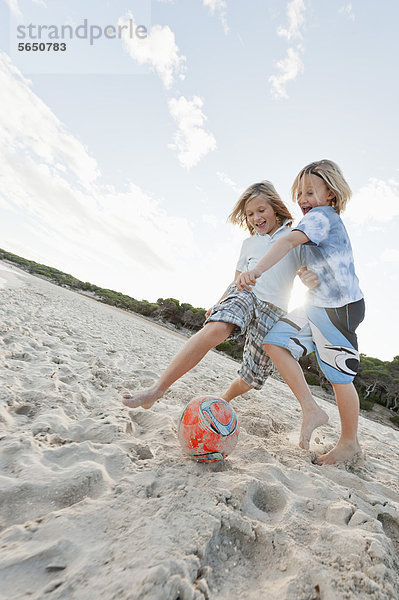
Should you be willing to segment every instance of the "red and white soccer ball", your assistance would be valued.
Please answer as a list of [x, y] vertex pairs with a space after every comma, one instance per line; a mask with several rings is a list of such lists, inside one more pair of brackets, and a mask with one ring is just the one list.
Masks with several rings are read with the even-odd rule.
[[181, 415], [178, 427], [178, 436], [183, 452], [191, 458], [201, 462], [214, 462], [222, 460], [233, 451], [238, 441], [239, 425], [237, 416], [231, 405], [224, 400], [213, 396], [204, 395], [196, 397], [187, 404]]

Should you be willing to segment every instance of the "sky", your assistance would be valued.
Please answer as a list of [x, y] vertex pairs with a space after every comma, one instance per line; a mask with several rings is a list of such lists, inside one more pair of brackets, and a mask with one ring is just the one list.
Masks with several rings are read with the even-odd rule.
[[[241, 192], [252, 183], [265, 179], [271, 180], [298, 222], [301, 214], [290, 198], [290, 187], [298, 171], [311, 161], [327, 158], [339, 163], [354, 194], [342, 216], [351, 238], [357, 272], [366, 301], [366, 318], [358, 330], [360, 352], [388, 361], [398, 354], [399, 226], [398, 84], [399, 40], [397, 34], [399, 4], [393, 0], [289, 0], [130, 0], [0, 0], [0, 248], [59, 269], [86, 281], [150, 301], [170, 297], [206, 308], [214, 304], [232, 280], [245, 231], [225, 222]], [[305, 291], [299, 281], [294, 287], [291, 308], [303, 301]], [[44, 43], [45, 48], [27, 51], [25, 44]], [[65, 50], [47, 49], [49, 44], [65, 43]]]

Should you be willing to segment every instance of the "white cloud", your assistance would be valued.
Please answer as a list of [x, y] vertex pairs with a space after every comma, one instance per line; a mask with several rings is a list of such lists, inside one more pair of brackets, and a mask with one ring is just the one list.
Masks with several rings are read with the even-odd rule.
[[[83, 144], [67, 132], [62, 124], [50, 110], [31, 90], [28, 82], [12, 64], [8, 56], [0, 51], [0, 88], [2, 92], [1, 102], [3, 118], [0, 122], [0, 136], [3, 147], [7, 149], [7, 155], [12, 158], [18, 154], [24, 154], [28, 150], [38, 163], [46, 163], [48, 168], [57, 175], [60, 170], [60, 164], [79, 180], [80, 185], [87, 187], [99, 174], [98, 164], [88, 153]], [[41, 135], [36, 134], [40, 131]]]
[[277, 75], [272, 75], [269, 79], [271, 86], [271, 91], [273, 96], [278, 99], [283, 98], [289, 98], [286, 89], [286, 85], [289, 81], [293, 81], [299, 74], [303, 72], [304, 68], [299, 52], [293, 48], [288, 48], [286, 57], [275, 64], [279, 72]]
[[353, 12], [353, 8], [351, 3], [345, 5], [340, 8], [338, 12], [341, 14], [343, 14], [353, 21], [355, 20], [355, 16]]
[[178, 124], [178, 129], [174, 135], [173, 143], [168, 146], [177, 152], [179, 161], [182, 166], [188, 169], [194, 166], [205, 156], [211, 151], [216, 150], [216, 141], [213, 134], [203, 129], [203, 125], [206, 118], [202, 111], [203, 104], [203, 100], [196, 95], [190, 100], [186, 99], [183, 95], [178, 98], [173, 98], [169, 100], [168, 105], [171, 114]]
[[[1, 203], [4, 214], [0, 227], [4, 247], [12, 251], [16, 247], [35, 250], [35, 255], [27, 254], [27, 258], [50, 263], [89, 280], [90, 275], [101, 285], [127, 286], [140, 277], [140, 289], [154, 289], [156, 282], [150, 273], [156, 272], [157, 279], [169, 286], [170, 272], [178, 269], [182, 262], [190, 259], [198, 253], [194, 240], [192, 226], [186, 218], [172, 216], [150, 195], [131, 182], [126, 191], [120, 192], [113, 186], [104, 186], [99, 183], [99, 170], [96, 162], [81, 143], [69, 133], [47, 106], [33, 93], [30, 84], [11, 63], [6, 54], [0, 52], [0, 84], [4, 109], [0, 114], [0, 159]], [[11, 222], [18, 220], [18, 227], [13, 234], [7, 230], [8, 216], [11, 211], [13, 215]]]
[[305, 13], [306, 8], [305, 4], [303, 0], [292, 0], [292, 2], [288, 3], [287, 8], [288, 26], [289, 27], [285, 28], [281, 26], [277, 29], [277, 35], [284, 37], [289, 41], [293, 39], [302, 39], [301, 28], [305, 22], [304, 11]]
[[[186, 68], [186, 57], [182, 55], [175, 41], [175, 36], [171, 29], [167, 26], [154, 25], [145, 39], [141, 39], [136, 36], [130, 37], [126, 29], [122, 30], [122, 34], [123, 46], [126, 52], [140, 65], [147, 65], [158, 74], [165, 88], [170, 89], [174, 82], [175, 76], [184, 79]], [[129, 25], [130, 18], [134, 23], [133, 14], [129, 11], [125, 17], [120, 17], [118, 23], [121, 27]]]
[[355, 223], [361, 225], [367, 224], [368, 229], [373, 228], [379, 223], [386, 223], [399, 216], [399, 194], [396, 188], [385, 181], [374, 178], [370, 178], [367, 184], [354, 193], [344, 214]]
[[219, 13], [220, 18], [223, 28], [225, 34], [227, 34], [229, 30], [226, 17], [227, 11], [227, 4], [225, 0], [203, 0], [203, 6], [208, 7], [212, 15]]
[[241, 194], [243, 190], [239, 188], [237, 184], [226, 174], [222, 172], [217, 172], [216, 174], [220, 181], [233, 189], [237, 194]]
[[[206, 118], [201, 109], [204, 101], [196, 95], [191, 101], [182, 96], [178, 99], [173, 98], [168, 101], [168, 105], [171, 116], [178, 124], [178, 129], [169, 147], [177, 151], [179, 161], [182, 166], [188, 169], [195, 165], [207, 154], [216, 148], [216, 142], [212, 133], [205, 131], [202, 126]], [[186, 68], [186, 58], [181, 54], [175, 42], [175, 36], [168, 26], [155, 25], [146, 39], [129, 38], [127, 29], [123, 31], [123, 46], [130, 56], [140, 64], [149, 64], [154, 71], [158, 74], [167, 90], [171, 88], [177, 75], [184, 80]], [[129, 11], [125, 17], [119, 19], [119, 25], [128, 25], [130, 19], [134, 24], [133, 14]]]
[[[287, 83], [296, 79], [298, 75], [304, 71], [304, 66], [301, 57], [304, 50], [302, 43], [298, 43], [295, 48], [291, 46], [287, 50], [287, 54], [285, 58], [276, 62], [278, 73], [269, 77], [269, 81], [271, 85], [271, 93], [277, 99], [284, 99], [288, 98], [286, 87]], [[302, 39], [301, 29], [305, 23], [305, 19], [304, 15], [306, 8], [304, 0], [293, 0], [287, 4], [288, 27], [279, 26], [277, 30], [278, 35], [285, 38], [289, 41], [298, 40]]]

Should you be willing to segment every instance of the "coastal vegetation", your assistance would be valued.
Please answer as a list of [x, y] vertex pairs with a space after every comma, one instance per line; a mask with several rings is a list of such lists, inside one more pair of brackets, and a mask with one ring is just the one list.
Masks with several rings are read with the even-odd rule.
[[[125, 294], [109, 289], [105, 289], [88, 282], [83, 282], [71, 275], [56, 269], [18, 256], [4, 250], [0, 249], [0, 259], [7, 261], [34, 275], [40, 276], [60, 286], [86, 294], [97, 300], [113, 306], [139, 314], [145, 317], [166, 325], [172, 325], [178, 329], [194, 332], [199, 330], [203, 326], [206, 310], [202, 308], [197, 308], [187, 303], [182, 303], [174, 298], [160, 298], [155, 302], [150, 302], [146, 300], [138, 300]], [[359, 395], [361, 408], [365, 410], [371, 410], [376, 403], [392, 410], [394, 415], [390, 420], [399, 427], [399, 355], [394, 357], [392, 361], [384, 361], [361, 354], [359, 371], [354, 383]], [[320, 370], [314, 353], [299, 360], [309, 385], [318, 385], [327, 390], [332, 389]], [[242, 337], [238, 341], [227, 340], [215, 348], [236, 360], [241, 358], [244, 341]]]

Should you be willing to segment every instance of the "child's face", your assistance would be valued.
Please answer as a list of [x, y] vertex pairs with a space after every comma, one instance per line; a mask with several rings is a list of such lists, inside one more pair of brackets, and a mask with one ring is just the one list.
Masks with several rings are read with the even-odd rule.
[[280, 227], [276, 217], [276, 214], [271, 206], [265, 198], [261, 195], [255, 198], [254, 198], [247, 203], [245, 210], [248, 223], [254, 228], [256, 233], [263, 234], [272, 234]]
[[325, 182], [318, 176], [312, 174], [304, 176], [299, 186], [298, 191], [297, 200], [303, 214], [305, 214], [314, 207], [323, 206], [331, 206], [335, 194], [330, 190], [329, 190]]

